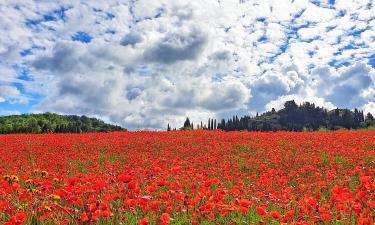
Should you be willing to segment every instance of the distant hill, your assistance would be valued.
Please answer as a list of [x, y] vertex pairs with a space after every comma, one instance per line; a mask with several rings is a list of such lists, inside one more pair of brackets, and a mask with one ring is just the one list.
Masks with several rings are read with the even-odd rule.
[[108, 124], [98, 119], [94, 118], [90, 118], [86, 116], [66, 115], [60, 115], [53, 113], [45, 113], [41, 114], [25, 114], [21, 115], [1, 116], [0, 119], [0, 134], [21, 133], [76, 133], [99, 132], [123, 131], [127, 129], [125, 129], [119, 126]]
[[294, 100], [285, 102], [284, 108], [278, 111], [273, 109], [260, 115], [257, 114], [255, 117], [246, 116], [239, 118], [235, 116], [231, 119], [227, 120], [223, 120], [218, 124], [217, 128], [229, 131], [234, 130], [277, 131], [275, 130], [300, 131], [307, 130], [311, 131], [318, 130], [358, 129], [366, 129], [375, 126], [375, 121], [371, 113], [369, 113], [365, 116], [363, 112], [357, 109], [352, 110], [346, 109], [338, 109], [330, 110], [320, 107], [316, 107], [314, 103], [305, 102], [301, 105], [297, 105]]
[[[291, 131], [304, 131], [327, 130], [352, 129], [375, 129], [375, 119], [371, 113], [364, 114], [364, 112], [357, 109], [352, 110], [346, 109], [338, 109], [330, 110], [320, 107], [316, 107], [314, 103], [305, 102], [301, 105], [297, 105], [294, 100], [285, 102], [284, 108], [277, 111], [273, 109], [270, 111], [254, 116], [245, 116], [239, 117], [236, 115], [229, 119], [222, 119], [220, 122], [213, 119], [209, 119], [207, 124], [200, 123], [196, 128], [211, 130], [219, 129], [227, 131], [245, 130], [252, 131], [276, 131], [280, 130]], [[194, 129], [194, 127], [187, 118], [182, 128], [183, 130], [190, 129], [188, 130]], [[171, 130], [169, 123], [167, 130]]]

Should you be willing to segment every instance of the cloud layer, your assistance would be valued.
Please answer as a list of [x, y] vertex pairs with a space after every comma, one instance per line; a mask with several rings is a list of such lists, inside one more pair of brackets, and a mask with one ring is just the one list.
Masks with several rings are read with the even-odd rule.
[[284, 101], [292, 98], [300, 102], [308, 100], [327, 107], [357, 107], [374, 113], [375, 97], [375, 71], [374, 67], [375, 33], [375, 8], [372, 1], [307, 1], [276, 0], [272, 1], [191, 1], [184, 3], [168, 0], [148, 0], [128, 1], [111, 0], [99, 2], [75, 1], [5, 1], [0, 3], [0, 93], [0, 113], [12, 110], [12, 105], [26, 105], [29, 111], [51, 111], [61, 113], [98, 116], [108, 121], [120, 124], [131, 129], [144, 128], [163, 128], [169, 123], [178, 127], [187, 115], [197, 122], [212, 117], [228, 116], [234, 113], [251, 114], [281, 105]]

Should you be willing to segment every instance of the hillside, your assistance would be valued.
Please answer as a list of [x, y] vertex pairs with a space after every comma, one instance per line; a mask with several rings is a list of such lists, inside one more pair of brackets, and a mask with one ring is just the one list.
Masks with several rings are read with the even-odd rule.
[[19, 133], [76, 133], [99, 132], [105, 132], [118, 131], [127, 130], [119, 126], [108, 124], [101, 120], [94, 118], [90, 118], [85, 116], [67, 115], [60, 115], [52, 113], [45, 113], [41, 114], [28, 114], [18, 115], [4, 116], [0, 117], [0, 134]]
[[[284, 108], [277, 111], [274, 108], [270, 111], [259, 114], [257, 112], [256, 116], [244, 116], [240, 117], [236, 115], [229, 119], [223, 119], [220, 121], [216, 121], [216, 119], [209, 119], [207, 124], [205, 124], [201, 121], [195, 128], [211, 130], [219, 129], [227, 131], [245, 130], [252, 131], [276, 131], [280, 130], [289, 131], [304, 131], [327, 130], [350, 129], [374, 129], [375, 125], [375, 120], [372, 114], [369, 112], [364, 116], [364, 112], [357, 109], [352, 110], [346, 109], [338, 109], [328, 110], [322, 107], [316, 107], [314, 103], [305, 102], [301, 105], [297, 105], [294, 100], [285, 102]], [[189, 118], [187, 118], [181, 130], [190, 130], [195, 129]], [[172, 130], [168, 123], [167, 130]]]
[[264, 131], [274, 131], [278, 130], [295, 131], [309, 130], [311, 131], [321, 129], [331, 130], [346, 129], [364, 129], [375, 126], [375, 121], [371, 113], [364, 115], [363, 111], [356, 109], [352, 111], [348, 109], [338, 109], [330, 110], [320, 107], [316, 107], [314, 103], [305, 102], [301, 105], [297, 105], [293, 100], [285, 102], [284, 108], [278, 111], [273, 109], [260, 115], [257, 114], [255, 117], [246, 116], [239, 118], [235, 116], [231, 119], [227, 120], [223, 120], [218, 124], [217, 128], [229, 131], [230, 130], [241, 130]]

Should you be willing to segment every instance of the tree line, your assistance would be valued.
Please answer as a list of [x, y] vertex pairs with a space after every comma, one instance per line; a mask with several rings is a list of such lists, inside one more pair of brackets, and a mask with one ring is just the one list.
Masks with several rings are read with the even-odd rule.
[[[363, 111], [356, 109], [352, 110], [346, 109], [340, 109], [328, 110], [322, 107], [316, 107], [314, 103], [304, 102], [303, 104], [297, 105], [294, 100], [285, 102], [283, 109], [276, 111], [274, 108], [270, 111], [261, 114], [257, 113], [256, 116], [245, 116], [239, 117], [236, 115], [229, 119], [222, 119], [220, 122], [216, 123], [216, 119], [209, 119], [207, 124], [203, 124], [202, 122], [195, 128], [210, 130], [220, 129], [226, 131], [238, 131], [242, 130], [253, 131], [276, 131], [280, 130], [291, 131], [305, 131], [327, 130], [350, 129], [366, 129], [371, 127], [375, 128], [375, 121], [373, 116], [370, 112], [364, 115]], [[194, 125], [190, 122], [189, 118], [187, 118], [181, 130], [194, 129]], [[171, 130], [169, 124], [167, 130]]]
[[4, 116], [0, 117], [0, 134], [21, 133], [76, 133], [99, 132], [103, 132], [120, 131], [127, 130], [119, 126], [108, 124], [98, 119], [94, 118], [90, 118], [86, 116], [68, 115], [60, 115], [52, 113], [45, 113], [41, 114], [26, 114], [20, 115]]

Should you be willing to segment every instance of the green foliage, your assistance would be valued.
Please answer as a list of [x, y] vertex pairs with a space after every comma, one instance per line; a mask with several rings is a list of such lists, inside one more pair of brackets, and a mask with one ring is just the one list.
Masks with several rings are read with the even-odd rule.
[[284, 104], [284, 108], [278, 111], [273, 109], [260, 115], [258, 114], [254, 117], [246, 116], [239, 118], [233, 115], [233, 119], [223, 120], [218, 124], [217, 128], [227, 131], [241, 130], [256, 131], [276, 131], [280, 130], [295, 131], [320, 131], [337, 130], [360, 129], [371, 129], [371, 127], [375, 127], [375, 120], [371, 113], [368, 113], [365, 117], [362, 111], [355, 109], [352, 111], [348, 109], [336, 109], [329, 111], [326, 109], [320, 107], [316, 107], [314, 103], [305, 102], [301, 105], [298, 105], [293, 101], [288, 101]]
[[[194, 123], [191, 123], [188, 117], [187, 117], [184, 123], [183, 127], [180, 128], [180, 130], [192, 130], [194, 129], [193, 124]], [[168, 125], [169, 127], [169, 124]]]
[[331, 162], [329, 156], [330, 155], [326, 152], [322, 152], [320, 155], [320, 156], [322, 163], [323, 166], [329, 166]]
[[120, 131], [124, 129], [119, 126], [107, 124], [100, 120], [95, 118], [90, 118], [85, 116], [67, 115], [60, 115], [52, 113], [46, 113], [42, 114], [29, 114], [6, 116], [0, 117], [0, 134], [19, 133], [76, 133], [99, 132], [103, 132]]
[[329, 129], [325, 127], [322, 127], [322, 126], [318, 128], [318, 131], [322, 132], [326, 132], [330, 130]]

